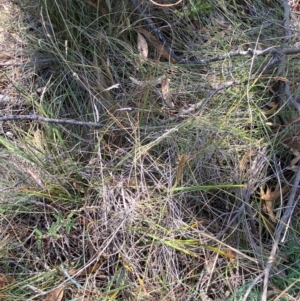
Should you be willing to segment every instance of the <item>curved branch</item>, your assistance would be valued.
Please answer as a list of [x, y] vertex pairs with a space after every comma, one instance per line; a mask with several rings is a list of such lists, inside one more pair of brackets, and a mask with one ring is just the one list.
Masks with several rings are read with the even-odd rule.
[[171, 4], [161, 4], [156, 2], [152, 0], [149, 0], [150, 2], [157, 6], [162, 7], [170, 7], [175, 6], [181, 3], [183, 0], [180, 0], [175, 3]]

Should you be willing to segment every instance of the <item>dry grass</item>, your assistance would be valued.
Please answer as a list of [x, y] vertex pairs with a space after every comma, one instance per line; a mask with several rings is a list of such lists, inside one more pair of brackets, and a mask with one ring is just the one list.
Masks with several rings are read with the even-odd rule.
[[[104, 124], [102, 128], [21, 121], [3, 123], [0, 139], [0, 230], [0, 300], [230, 300], [241, 300], [254, 279], [264, 271], [274, 239], [277, 223], [272, 222], [259, 195], [260, 187], [275, 187], [278, 182], [284, 187], [293, 181], [293, 172], [287, 169], [294, 155], [281, 144], [286, 137], [296, 135], [299, 129], [295, 125], [283, 134], [275, 135], [277, 128], [269, 125], [294, 116], [294, 109], [280, 90], [280, 69], [273, 68], [261, 76], [250, 80], [251, 74], [266, 64], [269, 58], [241, 56], [201, 66], [172, 64], [160, 58], [154, 46], [149, 43], [149, 58], [141, 61], [137, 48], [137, 30], [143, 22], [130, 1], [100, 1], [98, 9], [84, 1], [69, 0], [59, 1], [17, 1], [13, 6], [2, 0], [0, 4], [10, 9], [7, 14], [15, 23], [1, 17], [1, 28], [11, 24], [11, 36], [4, 35], [1, 44], [8, 40], [11, 44], [0, 63], [11, 62], [10, 66], [1, 66], [0, 75], [1, 94], [6, 96], [0, 102], [2, 115], [37, 114], [48, 118], [71, 119]], [[143, 5], [150, 13], [173, 48], [185, 55], [199, 59], [224, 55], [232, 50], [252, 48], [263, 49], [284, 44], [283, 13], [280, 4], [246, 1], [226, 1], [219, 7], [209, 2], [189, 1], [195, 5], [194, 11], [187, 4], [162, 10], [145, 0]], [[299, 255], [298, 249], [299, 227], [296, 217], [299, 211], [297, 200], [286, 239], [282, 242], [269, 282], [270, 300], [297, 300]], [[161, 76], [170, 78], [172, 109], [163, 101], [159, 85], [146, 84]], [[298, 75], [298, 58], [294, 56], [284, 77], [294, 83]], [[218, 84], [240, 79], [240, 84], [221, 90], [210, 97], [212, 91]], [[247, 300], [260, 300], [262, 282], [257, 281]], [[289, 194], [274, 202], [274, 209], [278, 219]], [[198, 109], [182, 117], [179, 113], [198, 103]], [[270, 111], [270, 101], [277, 103], [274, 111]], [[298, 88], [293, 86], [293, 94], [297, 95]]]

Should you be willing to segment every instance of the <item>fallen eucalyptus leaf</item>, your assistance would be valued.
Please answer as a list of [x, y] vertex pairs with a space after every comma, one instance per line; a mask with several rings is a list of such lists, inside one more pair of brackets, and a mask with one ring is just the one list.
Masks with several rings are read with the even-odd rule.
[[166, 78], [164, 78], [161, 82], [161, 90], [163, 98], [165, 102], [170, 108], [174, 108], [174, 104], [171, 99], [170, 86], [169, 87], [170, 79]]
[[176, 60], [171, 57], [169, 53], [165, 47], [155, 36], [145, 29], [143, 28], [138, 28], [137, 30], [144, 35], [150, 44], [151, 45], [155, 47], [155, 48], [158, 52], [159, 58], [162, 57], [166, 59], [172, 63], [176, 63]]
[[143, 36], [142, 34], [138, 33], [138, 39], [137, 41], [139, 54], [142, 60], [146, 59], [148, 56], [148, 45], [146, 40]]

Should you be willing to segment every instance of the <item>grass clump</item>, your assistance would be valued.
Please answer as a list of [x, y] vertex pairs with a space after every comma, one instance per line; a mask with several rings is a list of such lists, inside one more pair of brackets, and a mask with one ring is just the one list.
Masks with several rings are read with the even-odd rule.
[[[293, 172], [288, 170], [291, 154], [285, 156], [280, 137], [274, 128], [280, 118], [293, 115], [293, 108], [289, 102], [282, 103], [279, 96], [280, 79], [275, 68], [256, 77], [251, 76], [266, 65], [269, 57], [240, 56], [202, 65], [171, 64], [170, 60], [150, 37], [155, 34], [146, 27], [145, 17], [136, 8], [133, 1], [29, 1], [16, 1], [14, 9], [18, 9], [19, 23], [15, 25], [15, 34], [20, 36], [23, 52], [9, 68], [5, 67], [0, 78], [4, 93], [10, 97], [10, 101], [2, 104], [5, 115], [40, 115], [50, 122], [21, 119], [3, 123], [0, 139], [0, 204], [1, 220], [0, 271], [0, 300], [237, 300], [241, 300], [255, 277], [263, 272], [272, 246], [276, 225], [259, 197], [260, 187], [272, 187], [293, 180]], [[142, 10], [149, 15], [174, 50], [182, 55], [199, 59], [222, 56], [238, 47], [262, 48], [283, 45], [281, 5], [259, 2], [229, 1], [220, 5], [207, 1], [191, 1], [174, 8], [162, 8], [147, 1], [141, 1]], [[297, 288], [285, 291], [290, 282], [282, 286], [279, 282], [281, 264], [291, 279], [296, 279], [295, 268], [288, 270], [291, 261], [297, 261], [288, 242], [280, 245], [280, 252], [289, 257], [288, 262], [279, 263], [270, 278], [269, 288], [285, 296], [298, 294]], [[148, 31], [148, 58], [141, 58], [136, 41], [141, 27]], [[261, 285], [255, 284], [247, 300], [256, 300], [261, 293]], [[169, 79], [168, 94], [162, 91], [163, 79]], [[267, 15], [273, 21], [272, 29], [264, 23]], [[274, 207], [275, 213], [283, 208], [285, 199], [281, 199], [282, 203]], [[67, 123], [54, 123], [53, 119], [71, 121]], [[298, 238], [298, 232], [290, 225], [291, 232]], [[294, 215], [300, 209], [296, 203]], [[89, 121], [100, 125], [91, 127]], [[218, 88], [226, 82], [227, 88]], [[298, 71], [293, 67], [293, 77]], [[71, 122], [80, 120], [80, 125]]]

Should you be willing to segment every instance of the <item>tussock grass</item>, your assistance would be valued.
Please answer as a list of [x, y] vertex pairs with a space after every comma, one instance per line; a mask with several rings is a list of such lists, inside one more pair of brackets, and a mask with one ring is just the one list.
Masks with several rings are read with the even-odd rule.
[[[68, 0], [15, 1], [21, 16], [16, 29], [26, 53], [26, 63], [4, 71], [0, 81], [10, 95], [18, 94], [21, 104], [8, 103], [3, 106], [5, 114], [36, 114], [51, 118], [98, 122], [104, 125], [101, 129], [75, 125], [58, 125], [28, 121], [3, 123], [0, 139], [0, 202], [1, 222], [0, 265], [1, 277], [12, 276], [11, 282], [0, 288], [0, 299], [9, 300], [241, 300], [255, 277], [262, 273], [272, 245], [275, 227], [264, 209], [258, 193], [261, 186], [291, 181], [293, 173], [286, 170], [293, 156], [280, 144], [282, 139], [267, 122], [278, 123], [278, 114], [289, 120], [294, 110], [288, 102], [270, 114], [268, 104], [279, 93], [277, 68], [251, 80], [251, 74], [266, 65], [269, 57], [238, 57], [202, 66], [190, 66], [160, 61], [154, 47], [149, 43], [149, 59], [142, 61], [137, 51], [137, 29], [143, 22], [130, 1], [100, 1], [97, 8], [84, 1]], [[144, 6], [173, 48], [186, 55], [201, 58], [220, 56], [232, 50], [252, 48], [260, 49], [283, 44], [282, 11], [280, 4], [259, 2], [227, 1], [218, 6], [208, 0], [204, 10], [188, 11], [186, 5], [162, 10], [145, 1]], [[297, 223], [293, 221], [289, 226], [287, 243], [282, 243], [269, 285], [275, 299], [281, 293], [280, 300], [295, 300], [299, 292], [297, 280], [297, 242], [299, 235]], [[132, 78], [141, 82], [152, 81], [163, 75], [169, 78], [174, 109], [165, 104], [157, 86], [135, 84]], [[222, 90], [210, 97], [211, 91], [220, 84], [237, 78], [241, 83]], [[259, 283], [254, 286], [248, 300], [258, 300], [262, 289]], [[199, 109], [181, 118], [178, 113], [201, 101]], [[295, 63], [286, 76], [296, 78], [298, 73]], [[63, 298], [56, 294], [58, 288], [63, 288]], [[281, 204], [277, 203], [274, 208], [284, 207], [285, 198]], [[293, 220], [299, 209], [296, 203]], [[286, 284], [279, 280], [287, 276]], [[194, 0], [195, 8], [201, 2]], [[8, 75], [11, 71], [15, 78]]]

